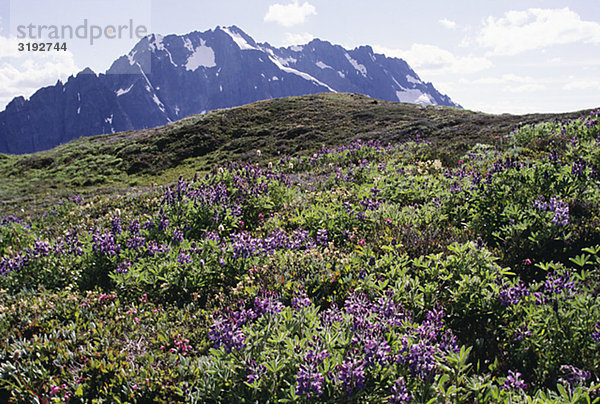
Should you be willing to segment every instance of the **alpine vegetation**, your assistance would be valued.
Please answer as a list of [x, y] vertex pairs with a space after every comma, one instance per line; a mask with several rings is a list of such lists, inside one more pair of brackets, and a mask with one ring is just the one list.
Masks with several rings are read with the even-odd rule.
[[79, 193], [36, 210], [5, 213], [0, 219], [0, 330], [5, 337], [0, 345], [0, 401], [5, 402], [366, 402], [415, 403], [452, 402], [597, 402], [600, 397], [600, 135], [599, 110], [578, 118], [524, 126], [491, 142], [475, 143], [452, 159], [427, 137], [383, 144], [376, 140], [358, 140], [308, 154], [270, 156], [251, 151], [254, 161], [223, 162], [205, 173], [130, 192]]

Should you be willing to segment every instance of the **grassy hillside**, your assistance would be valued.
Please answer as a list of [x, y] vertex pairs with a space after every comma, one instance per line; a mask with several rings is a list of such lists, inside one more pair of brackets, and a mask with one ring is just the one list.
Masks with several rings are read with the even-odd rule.
[[242, 161], [257, 161], [256, 150], [261, 150], [263, 158], [273, 158], [279, 155], [294, 155], [318, 151], [324, 145], [330, 147], [349, 143], [357, 139], [379, 139], [383, 144], [413, 139], [417, 136], [429, 139], [437, 145], [435, 153], [447, 164], [455, 164], [457, 157], [476, 142], [498, 143], [515, 128], [540, 121], [572, 119], [581, 113], [551, 115], [539, 114], [519, 116], [482, 114], [459, 109], [378, 101], [357, 94], [324, 94], [264, 101], [241, 107], [211, 112], [205, 115], [193, 116], [163, 127], [80, 139], [49, 151], [23, 156], [0, 156], [0, 201], [7, 205], [21, 204], [25, 201], [44, 202], [48, 196], [63, 196], [75, 192], [114, 192], [116, 188], [123, 188], [175, 181], [180, 174], [192, 175], [196, 172], [205, 172], [229, 160]]
[[[42, 154], [3, 158], [2, 171], [11, 173], [2, 192], [12, 200], [0, 212], [0, 339], [0, 402], [148, 402], [449, 403], [589, 403], [600, 401], [600, 111], [554, 116], [491, 116], [464, 111], [382, 103], [346, 94], [270, 101], [184, 120], [166, 128], [84, 139]], [[84, 176], [104, 176], [101, 182], [79, 183]], [[522, 124], [545, 119], [551, 120], [531, 127]]]

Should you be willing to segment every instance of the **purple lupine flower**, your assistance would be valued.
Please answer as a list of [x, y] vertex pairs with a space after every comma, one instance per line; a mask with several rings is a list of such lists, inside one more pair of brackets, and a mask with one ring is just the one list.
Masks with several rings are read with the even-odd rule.
[[355, 390], [361, 390], [365, 388], [366, 376], [364, 369], [365, 366], [362, 360], [354, 358], [346, 358], [342, 364], [338, 365], [339, 375], [339, 382], [342, 387], [342, 391], [351, 393]]
[[169, 226], [169, 222], [168, 218], [164, 215], [163, 214], [160, 218], [158, 225], [159, 230], [164, 231], [166, 231], [167, 230]]
[[144, 223], [143, 228], [146, 230], [150, 230], [154, 228], [155, 224], [153, 220], [151, 219], [149, 219]]
[[254, 304], [256, 311], [259, 315], [266, 314], [275, 314], [280, 312], [283, 310], [284, 306], [275, 296], [271, 295], [266, 295], [261, 298], [256, 296]]
[[534, 207], [540, 210], [553, 212], [554, 216], [551, 223], [566, 227], [569, 223], [569, 208], [568, 204], [564, 202], [557, 197], [553, 197], [546, 203], [544, 196], [539, 196], [534, 203]]
[[373, 339], [367, 339], [364, 343], [364, 347], [363, 351], [365, 356], [365, 365], [368, 367], [373, 365], [376, 363], [380, 364], [381, 366], [385, 366], [389, 361], [389, 355], [391, 348], [385, 339]]
[[555, 215], [552, 221], [553, 223], [558, 224], [564, 226], [568, 225], [569, 221], [569, 208], [568, 204], [555, 197], [549, 199], [550, 200], [548, 204], [548, 210], [554, 212]]
[[337, 304], [333, 303], [330, 307], [321, 314], [321, 323], [330, 326], [334, 323], [341, 323], [343, 320], [343, 315], [342, 311], [338, 308]]
[[597, 343], [600, 349], [600, 321], [595, 325], [594, 330], [591, 335], [592, 339]]
[[317, 236], [316, 238], [317, 244], [322, 245], [327, 245], [328, 239], [328, 234], [326, 229], [319, 229], [317, 232]]
[[244, 322], [234, 318], [218, 317], [211, 326], [208, 334], [209, 338], [213, 342], [216, 349], [223, 348], [228, 353], [235, 349], [239, 350], [245, 346], [246, 337], [241, 328]]
[[132, 265], [130, 261], [123, 261], [117, 265], [116, 272], [119, 273], [124, 274], [122, 273], [127, 273], [129, 269]]
[[248, 372], [247, 379], [247, 383], [253, 383], [261, 379], [261, 377], [265, 374], [267, 370], [266, 366], [261, 364], [257, 364], [255, 360], [249, 359], [247, 361], [246, 371]]
[[39, 239], [34, 242], [33, 248], [32, 246], [31, 250], [31, 254], [33, 259], [38, 259], [43, 257], [47, 257], [50, 253], [50, 243], [46, 242]]
[[150, 256], [154, 256], [158, 253], [170, 252], [170, 248], [168, 245], [164, 244], [157, 244], [156, 241], [152, 240], [146, 244], [147, 254]]
[[324, 380], [323, 375], [318, 370], [319, 365], [329, 354], [325, 351], [317, 353], [310, 349], [304, 357], [303, 363], [300, 364], [296, 378], [296, 384], [297, 382], [296, 390], [299, 395], [304, 395], [309, 399], [315, 396], [321, 396], [323, 393], [322, 389]]
[[231, 234], [230, 238], [232, 242], [233, 252], [233, 257], [237, 259], [238, 258], [248, 258], [253, 257], [259, 254], [263, 249], [263, 241], [257, 238], [253, 238], [249, 233], [239, 233], [235, 234]]
[[146, 241], [145, 237], [141, 236], [133, 236], [126, 242], [127, 248], [131, 250], [137, 250], [141, 248], [145, 245]]
[[289, 240], [288, 247], [291, 249], [300, 249], [304, 248], [308, 250], [315, 248], [315, 244], [314, 240], [309, 237], [309, 232], [301, 228], [297, 228], [292, 235], [291, 240]]
[[527, 384], [521, 379], [522, 375], [520, 372], [509, 370], [508, 375], [505, 380], [504, 384], [499, 388], [506, 390], [522, 390], [527, 388]]
[[22, 220], [14, 216], [11, 215], [1, 218], [0, 221], [0, 226], [6, 226], [10, 224], [16, 223], [17, 224], [24, 224]]
[[221, 238], [217, 232], [215, 231], [205, 232], [205, 238], [208, 240], [214, 241], [218, 243], [222, 242], [221, 241]]
[[529, 296], [530, 292], [522, 281], [518, 281], [520, 282], [515, 286], [506, 286], [501, 289], [499, 293], [499, 297], [502, 304], [505, 307], [518, 304], [524, 296]]
[[192, 262], [192, 259], [190, 255], [186, 253], [180, 253], [177, 258], [177, 261], [182, 265], [188, 264]]
[[118, 254], [121, 249], [120, 245], [116, 243], [113, 233], [99, 233], [95, 232], [97, 233], [92, 234], [92, 250], [96, 253], [108, 256], [114, 256]]
[[176, 244], [181, 244], [179, 243], [183, 242], [184, 236], [183, 231], [180, 229], [174, 229], [172, 236], [172, 242]]
[[590, 380], [592, 375], [590, 371], [583, 370], [571, 365], [563, 365], [560, 367], [560, 371], [563, 372], [563, 377], [559, 378], [559, 382], [563, 384], [573, 386], [584, 385]]
[[265, 254], [269, 255], [273, 254], [276, 250], [282, 249], [288, 247], [289, 243], [289, 239], [283, 231], [279, 230], [276, 230], [271, 232], [267, 238], [263, 240], [263, 249]]
[[380, 207], [380, 203], [378, 200], [374, 199], [367, 198], [363, 198], [360, 203], [364, 206], [366, 210], [376, 210]]
[[121, 234], [122, 230], [121, 225], [121, 221], [119, 217], [118, 216], [114, 216], [111, 221], [111, 233], [115, 236], [117, 236]]
[[404, 403], [408, 403], [412, 401], [412, 397], [409, 392], [407, 388], [403, 377], [400, 377], [395, 383], [393, 387], [391, 388], [392, 396], [388, 398], [388, 402], [398, 404]]
[[140, 225], [138, 221], [139, 220], [132, 220], [129, 225], [128, 230], [131, 235], [139, 235], [140, 231]]
[[462, 186], [459, 182], [455, 181], [451, 184], [449, 191], [451, 192], [449, 193], [458, 193], [462, 191]]
[[364, 222], [367, 218], [366, 215], [361, 212], [360, 212], [356, 214], [356, 218], [360, 221]]
[[523, 324], [514, 332], [513, 336], [517, 342], [527, 338], [531, 336], [531, 332], [526, 324]]
[[342, 205], [346, 213], [350, 213], [350, 214], [354, 213], [354, 209], [353, 211], [351, 204], [349, 202], [345, 201]]
[[574, 161], [572, 165], [571, 174], [576, 177], [581, 177], [585, 174], [586, 164], [585, 160], [584, 160], [580, 158], [575, 161]]
[[571, 274], [567, 272], [561, 274], [554, 272], [548, 275], [542, 287], [542, 291], [544, 295], [548, 298], [553, 298], [556, 296], [562, 296], [569, 297], [573, 295], [577, 294], [577, 289], [574, 281], [571, 280]]
[[408, 350], [408, 354], [405, 358], [405, 362], [408, 366], [409, 370], [412, 374], [421, 378], [425, 379], [432, 374], [436, 367], [435, 355], [438, 353], [436, 347], [420, 340], [419, 343], [412, 344]]
[[295, 294], [291, 301], [291, 305], [293, 309], [297, 310], [301, 310], [305, 307], [311, 307], [313, 304], [311, 300], [308, 297], [305, 292], [300, 292]]
[[388, 325], [395, 326], [402, 325], [403, 322], [407, 320], [411, 320], [410, 316], [401, 304], [396, 304], [390, 296], [386, 296], [378, 299], [373, 307], [373, 311], [377, 313], [385, 319]]
[[540, 196], [534, 201], [533, 206], [536, 208], [544, 211], [548, 209], [548, 204], [545, 200], [544, 196]]

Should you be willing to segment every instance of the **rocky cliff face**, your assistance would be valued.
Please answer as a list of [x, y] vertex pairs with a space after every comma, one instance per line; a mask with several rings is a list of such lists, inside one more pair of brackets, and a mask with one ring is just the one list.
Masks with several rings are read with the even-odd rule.
[[432, 84], [422, 82], [414, 71], [402, 60], [374, 53], [371, 47], [365, 46], [350, 50], [316, 39], [305, 45], [278, 49], [266, 43], [257, 43], [236, 26], [189, 34], [164, 36], [153, 34], [144, 38], [127, 54], [116, 60], [105, 74], [96, 74], [88, 68], [65, 82], [40, 89], [28, 100], [17, 96], [0, 115], [0, 153], [28, 153], [47, 149], [79, 137], [159, 126], [185, 117], [215, 109], [241, 105], [265, 99], [328, 92], [354, 92], [380, 99], [430, 105], [458, 106], [447, 96], [439, 93]]

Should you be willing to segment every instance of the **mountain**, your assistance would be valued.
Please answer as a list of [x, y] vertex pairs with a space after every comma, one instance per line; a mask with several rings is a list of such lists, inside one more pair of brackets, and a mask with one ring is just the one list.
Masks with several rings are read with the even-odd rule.
[[364, 46], [351, 50], [317, 39], [305, 45], [277, 48], [265, 43], [257, 43], [240, 29], [234, 26], [183, 35], [149, 35], [140, 40], [130, 52], [116, 60], [103, 75], [86, 69], [62, 83], [40, 89], [29, 100], [19, 97], [12, 100], [0, 115], [0, 152], [19, 154], [45, 150], [79, 137], [156, 127], [192, 115], [267, 99], [327, 92], [348, 92], [364, 94], [377, 99], [429, 105], [459, 106], [447, 96], [439, 93], [431, 83], [424, 83], [405, 61], [374, 53], [372, 47]]

